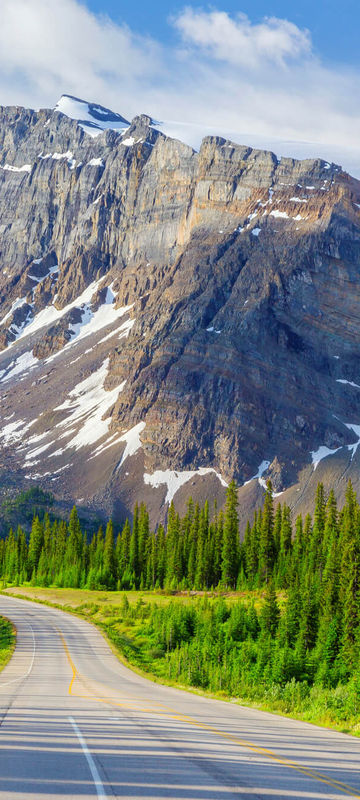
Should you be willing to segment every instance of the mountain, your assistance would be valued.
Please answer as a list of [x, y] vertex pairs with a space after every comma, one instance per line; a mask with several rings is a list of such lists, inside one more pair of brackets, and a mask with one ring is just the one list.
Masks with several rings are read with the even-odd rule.
[[141, 115], [130, 121], [106, 108], [64, 95], [53, 111], [0, 106], [0, 372], [1, 416], [0, 491], [3, 496], [15, 485], [22, 489], [36, 484], [68, 503], [121, 517], [142, 499], [148, 504], [154, 523], [163, 517], [172, 497], [180, 511], [189, 493], [202, 501], [208, 495], [223, 503], [227, 483], [235, 477], [244, 519], [262, 501], [264, 480], [271, 476], [275, 489], [297, 511], [307, 510], [318, 478], [335, 485], [340, 497], [349, 478], [359, 485], [360, 401], [360, 292], [360, 183], [337, 166], [318, 159], [299, 161], [215, 137], [204, 137], [199, 152], [164, 134], [150, 116]]
[[119, 131], [123, 133], [129, 127], [130, 123], [122, 116], [101, 105], [87, 102], [70, 95], [62, 95], [55, 107], [54, 111], [62, 114], [73, 120], [77, 121], [82, 129], [91, 136], [97, 136], [105, 130], [110, 129]]

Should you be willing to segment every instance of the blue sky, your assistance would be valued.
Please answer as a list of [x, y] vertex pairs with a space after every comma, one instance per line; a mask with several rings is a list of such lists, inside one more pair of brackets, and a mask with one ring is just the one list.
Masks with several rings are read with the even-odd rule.
[[[289, 19], [301, 28], [307, 28], [311, 31], [315, 49], [327, 60], [331, 62], [341, 61], [348, 64], [360, 64], [359, 32], [360, 28], [360, 0], [300, 0], [293, 2], [286, 0], [245, 0], [238, 2], [219, 0], [210, 4], [194, 3], [194, 7], [215, 8], [234, 14], [242, 11], [256, 22], [267, 16], [272, 16]], [[175, 35], [168, 23], [169, 16], [179, 14], [184, 6], [192, 4], [185, 2], [166, 2], [159, 0], [152, 2], [142, 0], [132, 3], [115, 0], [88, 0], [87, 5], [94, 12], [107, 14], [119, 23], [124, 22], [140, 33], [148, 33], [163, 40]]]
[[174, 0], [169, 3], [138, 0], [132, 3], [112, 0], [1, 0], [0, 53], [0, 103], [52, 108], [63, 92], [106, 105], [130, 119], [141, 112], [166, 121], [168, 132], [197, 148], [204, 134], [217, 134], [248, 145], [270, 149], [279, 155], [302, 157], [320, 156], [341, 164], [353, 174], [360, 175], [360, 49], [357, 42], [360, 25], [360, 0], [301, 0], [291, 3], [280, 0], [213, 0], [212, 6]]

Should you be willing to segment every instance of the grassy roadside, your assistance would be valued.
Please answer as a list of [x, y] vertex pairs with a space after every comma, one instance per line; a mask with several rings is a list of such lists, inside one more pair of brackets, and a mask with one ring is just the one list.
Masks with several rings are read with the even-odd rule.
[[[136, 604], [139, 600], [164, 606], [173, 600], [179, 600], [185, 604], [189, 604], [206, 595], [209, 600], [215, 600], [222, 596], [228, 604], [240, 600], [245, 603], [254, 601], [255, 607], [260, 606], [264, 592], [259, 590], [249, 591], [229, 591], [225, 592], [185, 591], [168, 592], [164, 590], [150, 591], [143, 591], [137, 590], [123, 591], [94, 590], [75, 588], [37, 587], [27, 585], [11, 586], [0, 589], [0, 593], [17, 595], [21, 593], [22, 597], [43, 602], [54, 603], [67, 610], [76, 609], [85, 604], [96, 604], [100, 609], [106, 606], [120, 608], [125, 595], [131, 605]], [[277, 597], [281, 599], [283, 593], [280, 592]]]
[[1, 672], [10, 660], [14, 651], [16, 642], [16, 632], [15, 628], [11, 622], [0, 615], [0, 670]]
[[[277, 692], [263, 690], [263, 697], [240, 696], [232, 697], [221, 692], [216, 693], [171, 679], [168, 654], [157, 647], [149, 633], [149, 609], [154, 603], [163, 606], [175, 600], [186, 604], [198, 602], [198, 596], [186, 594], [173, 596], [155, 592], [106, 592], [76, 589], [56, 589], [25, 586], [4, 590], [3, 593], [30, 600], [73, 613], [99, 627], [119, 660], [146, 678], [199, 694], [259, 709], [359, 736], [360, 732], [359, 716], [354, 708], [354, 714], [344, 718], [341, 713], [346, 687], [329, 690], [314, 686], [306, 699], [298, 697], [279, 687]], [[245, 603], [253, 601], [260, 606], [262, 598], [260, 592], [234, 593], [225, 599], [229, 601], [240, 599]], [[210, 601], [219, 595], [207, 595]], [[125, 613], [126, 604], [131, 609]]]

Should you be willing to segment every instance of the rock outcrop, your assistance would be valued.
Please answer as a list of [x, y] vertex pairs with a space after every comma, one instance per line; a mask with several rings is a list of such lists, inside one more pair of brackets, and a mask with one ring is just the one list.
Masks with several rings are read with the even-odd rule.
[[292, 491], [292, 504], [328, 465], [339, 464], [335, 471], [339, 494], [350, 474], [357, 481], [357, 444], [360, 439], [360, 292], [360, 183], [335, 166], [319, 159], [297, 161], [210, 136], [204, 139], [199, 153], [159, 132], [146, 114], [128, 123], [120, 116], [121, 130], [106, 129], [94, 137], [76, 120], [58, 111], [0, 108], [0, 364], [3, 464], [19, 471], [19, 485], [30, 479], [84, 504], [122, 515], [136, 499], [147, 499], [155, 522], [173, 495], [179, 504], [190, 492], [201, 498], [207, 491], [223, 499], [226, 483], [234, 477], [241, 486], [246, 513], [261, 500], [261, 482], [271, 475], [277, 492]]

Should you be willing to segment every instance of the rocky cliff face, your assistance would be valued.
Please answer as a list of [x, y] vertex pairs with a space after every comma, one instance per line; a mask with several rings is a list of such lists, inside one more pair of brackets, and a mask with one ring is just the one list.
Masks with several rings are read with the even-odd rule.
[[360, 441], [360, 290], [360, 184], [335, 165], [320, 160], [294, 161], [217, 138], [205, 138], [199, 152], [161, 134], [145, 114], [130, 122], [103, 109], [65, 97], [55, 111], [0, 108], [0, 383], [2, 418], [0, 438], [4, 484], [10, 467], [19, 485], [35, 481], [71, 501], [121, 515], [139, 498], [148, 501], [155, 522], [173, 496], [179, 506], [186, 495], [224, 497], [225, 485], [233, 477], [240, 483], [245, 514], [261, 500], [262, 482], [270, 475], [277, 491], [285, 491], [293, 506], [300, 507], [319, 476], [337, 483], [340, 495], [348, 477], [358, 481], [357, 446]]

